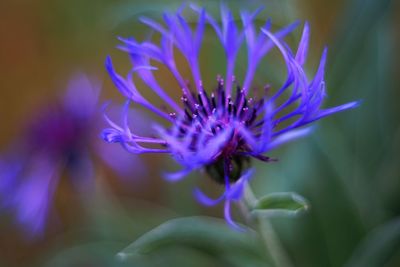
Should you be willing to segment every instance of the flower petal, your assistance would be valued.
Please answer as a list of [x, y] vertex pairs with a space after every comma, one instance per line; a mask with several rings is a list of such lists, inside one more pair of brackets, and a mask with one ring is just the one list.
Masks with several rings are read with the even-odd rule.
[[207, 206], [213, 206], [221, 202], [225, 198], [225, 194], [223, 194], [219, 197], [216, 199], [212, 199], [205, 195], [200, 189], [196, 188], [195, 187], [194, 194], [195, 196], [198, 201]]

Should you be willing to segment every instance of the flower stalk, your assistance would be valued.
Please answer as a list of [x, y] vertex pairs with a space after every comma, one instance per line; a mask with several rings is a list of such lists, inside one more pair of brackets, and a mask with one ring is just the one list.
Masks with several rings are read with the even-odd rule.
[[249, 184], [246, 184], [245, 187], [241, 205], [241, 210], [245, 218], [247, 223], [252, 224], [256, 228], [262, 239], [266, 248], [268, 254], [273, 262], [274, 266], [279, 267], [292, 267], [294, 266], [291, 261], [280, 240], [271, 223], [267, 218], [263, 218], [256, 214], [251, 214], [251, 209], [256, 205], [257, 199], [254, 194]]

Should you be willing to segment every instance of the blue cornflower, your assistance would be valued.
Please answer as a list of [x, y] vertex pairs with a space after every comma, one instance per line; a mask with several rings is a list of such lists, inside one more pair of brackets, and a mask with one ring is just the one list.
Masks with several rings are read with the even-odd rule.
[[[252, 171], [248, 166], [252, 158], [268, 162], [272, 160], [265, 154], [284, 143], [306, 135], [311, 129], [302, 127], [314, 121], [337, 112], [356, 107], [359, 103], [353, 102], [327, 109], [321, 108], [326, 95], [324, 74], [327, 52], [325, 47], [316, 74], [310, 78], [306, 75], [304, 68], [308, 51], [309, 35], [309, 24], [305, 23], [301, 39], [295, 52], [283, 39], [298, 26], [297, 22], [275, 32], [271, 31], [271, 21], [267, 20], [258, 32], [254, 22], [260, 10], [250, 13], [241, 11], [241, 21], [242, 27], [238, 27], [231, 12], [225, 7], [221, 8], [221, 25], [202, 8], [191, 6], [198, 15], [197, 25], [192, 28], [182, 15], [182, 9], [173, 15], [164, 14], [164, 25], [147, 18], [140, 20], [160, 35], [159, 41], [149, 41], [139, 42], [132, 38], [120, 38], [123, 44], [118, 47], [129, 54], [134, 66], [125, 78], [117, 74], [109, 57], [106, 61], [106, 67], [115, 85], [128, 100], [148, 109], [167, 121], [165, 126], [156, 125], [153, 136], [139, 136], [127, 124], [127, 114], [123, 114], [123, 125], [117, 125], [106, 117], [111, 127], [103, 131], [103, 137], [106, 141], [121, 143], [126, 150], [134, 154], [149, 153], [166, 153], [171, 155], [184, 167], [180, 172], [165, 175], [168, 180], [177, 181], [193, 170], [203, 169], [216, 181], [225, 185], [225, 191], [221, 197], [215, 200], [209, 198], [196, 188], [195, 193], [198, 200], [206, 205], [214, 205], [221, 201], [225, 201], [225, 219], [235, 227], [230, 215], [230, 203], [241, 198], [245, 183], [250, 179]], [[199, 58], [205, 28], [207, 24], [211, 25], [225, 52], [226, 62], [225, 79], [218, 75], [215, 90], [205, 90], [200, 69]], [[286, 80], [274, 91], [269, 85], [265, 85], [265, 94], [258, 99], [255, 97], [253, 81], [260, 61], [273, 49], [278, 49], [286, 66]], [[171, 85], [160, 85], [154, 75], [156, 68], [151, 65], [151, 60], [163, 64], [177, 81], [182, 91], [180, 104], [170, 97], [163, 88]], [[134, 73], [169, 106], [169, 111], [156, 107], [139, 92], [133, 79]], [[234, 78], [239, 50], [244, 43], [247, 49], [247, 71], [241, 84]], [[175, 51], [179, 51], [187, 61], [194, 81], [193, 90], [178, 69]], [[211, 57], [207, 63], [212, 64]]]
[[98, 138], [98, 132], [101, 127], [101, 114], [98, 102], [100, 87], [99, 83], [89, 80], [84, 74], [77, 74], [71, 79], [65, 94], [62, 98], [49, 104], [40, 111], [34, 114], [26, 127], [23, 135], [5, 152], [0, 155], [0, 210], [8, 210], [14, 214], [18, 223], [22, 225], [24, 230], [32, 237], [42, 234], [45, 228], [48, 215], [52, 208], [52, 202], [62, 175], [67, 174], [79, 191], [91, 190], [88, 186], [93, 180], [95, 174], [93, 150], [100, 155], [103, 162], [117, 171], [120, 176], [132, 176], [133, 172], [138, 175], [143, 175], [141, 166], [142, 164], [137, 157], [132, 157], [119, 147], [109, 146]]

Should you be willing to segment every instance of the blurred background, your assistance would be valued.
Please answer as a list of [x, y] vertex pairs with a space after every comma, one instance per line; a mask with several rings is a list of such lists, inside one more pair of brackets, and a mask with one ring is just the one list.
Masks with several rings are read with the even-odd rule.
[[[31, 234], [15, 218], [16, 213], [13, 188], [4, 186], [15, 162], [24, 164], [38, 157], [42, 139], [50, 138], [38, 130], [39, 140], [26, 138], [33, 124], [43, 122], [48, 114], [56, 114], [52, 108], [68, 110], [62, 102], [73, 74], [82, 72], [88, 75], [91, 86], [101, 88], [98, 107], [111, 98], [113, 104], [121, 104], [123, 99], [112, 84], [104, 68], [105, 56], [111, 55], [118, 70], [129, 69], [128, 56], [114, 48], [118, 43], [117, 36], [144, 38], [150, 33], [137, 20], [143, 14], [160, 21], [163, 11], [173, 11], [181, 5], [181, 1], [98, 0], [4, 1], [0, 3], [0, 118], [1, 122], [0, 139], [0, 186], [6, 187], [0, 207], [0, 266], [8, 267], [27, 266], [125, 266], [114, 259], [116, 254], [147, 231], [171, 218], [197, 215], [222, 216], [222, 207], [204, 208], [192, 198], [192, 189], [196, 184], [218, 193], [218, 186], [195, 173], [177, 184], [167, 183], [162, 177], [163, 170], [175, 170], [179, 167], [168, 156], [148, 155], [125, 159], [134, 170], [118, 171], [118, 164], [98, 155], [104, 149], [98, 134], [104, 123], [96, 115], [88, 116], [88, 121], [97, 123], [85, 132], [81, 146], [90, 156], [90, 168], [75, 165], [76, 159], [59, 153], [50, 167], [56, 164], [59, 175], [56, 186], [51, 186], [50, 207], [39, 207], [41, 214], [47, 209], [44, 229]], [[324, 45], [329, 47], [326, 77], [329, 97], [325, 106], [332, 106], [359, 99], [363, 102], [359, 108], [319, 121], [316, 131], [309, 137], [274, 151], [272, 156], [279, 159], [279, 163], [267, 164], [255, 163], [257, 170], [252, 183], [258, 196], [271, 192], [293, 191], [303, 195], [311, 204], [311, 211], [295, 218], [277, 218], [272, 221], [294, 266], [382, 266], [393, 267], [400, 266], [400, 126], [399, 87], [399, 2], [387, 0], [352, 0], [328, 1], [308, 0], [252, 1], [228, 1], [239, 21], [239, 11], [245, 8], [253, 10], [261, 5], [265, 6], [259, 21], [271, 16], [275, 27], [281, 27], [298, 19], [311, 22], [311, 38], [308, 65], [311, 74], [315, 70]], [[265, 266], [248, 264], [243, 260], [219, 255], [217, 250], [204, 252], [201, 247], [170, 246], [131, 266]], [[213, 81], [223, 62], [203, 67], [203, 75]], [[213, 14], [218, 14], [219, 1], [191, 1], [204, 6]], [[77, 170], [84, 170], [79, 173], [92, 177], [83, 190], [76, 186]], [[293, 46], [300, 39], [301, 27], [286, 39]], [[23, 218], [36, 222], [37, 217], [29, 207]], [[216, 62], [220, 54], [209, 45], [205, 48]], [[146, 111], [136, 110], [135, 116], [146, 119]], [[168, 87], [168, 92], [178, 98], [180, 91]], [[231, 244], [227, 243], [225, 248], [229, 253]], [[266, 65], [266, 70], [275, 67]], [[30, 174], [35, 171], [23, 170]]]

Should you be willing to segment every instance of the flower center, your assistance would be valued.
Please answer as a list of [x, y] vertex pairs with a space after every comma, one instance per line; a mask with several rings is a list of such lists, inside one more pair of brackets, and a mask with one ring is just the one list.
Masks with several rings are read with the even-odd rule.
[[[253, 98], [247, 98], [246, 93], [238, 84], [236, 87], [236, 95], [234, 99], [229, 95], [225, 94], [224, 83], [222, 79], [218, 79], [218, 86], [209, 97], [205, 91], [197, 94], [192, 93], [190, 97], [183, 95], [181, 99], [184, 106], [185, 115], [181, 120], [179, 129], [181, 138], [187, 138], [189, 135], [191, 139], [190, 151], [196, 152], [197, 142], [206, 142], [217, 137], [222, 131], [231, 130], [230, 138], [221, 149], [212, 163], [208, 164], [205, 168], [208, 174], [216, 181], [220, 183], [225, 183], [224, 172], [224, 166], [225, 162], [229, 162], [229, 178], [231, 182], [236, 182], [250, 163], [250, 157], [243, 154], [250, 151], [250, 147], [235, 126], [239, 123], [255, 136], [258, 134], [260, 125], [256, 121], [263, 107], [264, 99], [255, 102]], [[198, 136], [208, 136], [202, 139]]]
[[238, 85], [236, 87], [236, 96], [234, 100], [230, 95], [225, 95], [224, 83], [222, 79], [218, 79], [218, 87], [208, 96], [206, 90], [198, 94], [192, 93], [190, 98], [186, 95], [181, 96], [181, 100], [185, 109], [185, 123], [191, 124], [195, 121], [202, 123], [208, 120], [215, 121], [211, 130], [215, 135], [217, 129], [227, 125], [234, 120], [239, 121], [249, 127], [253, 124], [259, 113], [259, 112], [263, 105], [264, 99], [255, 102], [253, 98], [247, 98], [245, 91]]

